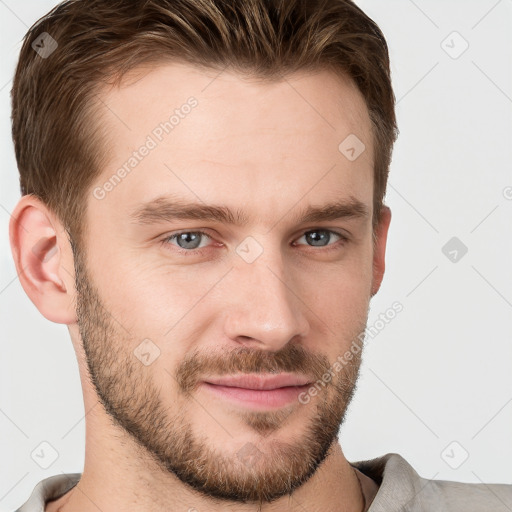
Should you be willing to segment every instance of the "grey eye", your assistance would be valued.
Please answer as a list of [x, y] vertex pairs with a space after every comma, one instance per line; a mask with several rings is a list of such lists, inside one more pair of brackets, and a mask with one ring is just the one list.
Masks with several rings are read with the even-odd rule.
[[169, 243], [172, 245], [176, 245], [182, 249], [191, 251], [200, 247], [203, 240], [207, 241], [210, 237], [206, 233], [199, 231], [195, 232], [192, 231], [188, 232], [177, 233], [172, 235], [163, 240], [164, 243]]
[[307, 244], [314, 246], [318, 246], [322, 247], [328, 245], [333, 235], [339, 238], [343, 238], [335, 232], [328, 230], [313, 230], [305, 233], [301, 238], [305, 238]]

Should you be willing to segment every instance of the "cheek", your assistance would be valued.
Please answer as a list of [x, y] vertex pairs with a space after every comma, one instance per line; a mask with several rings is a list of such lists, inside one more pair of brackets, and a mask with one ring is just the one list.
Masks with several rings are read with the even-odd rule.
[[151, 320], [151, 325], [159, 322], [170, 324], [192, 306], [198, 295], [206, 285], [202, 286], [199, 275], [189, 267], [188, 273], [148, 261], [144, 261], [139, 257], [130, 258], [129, 254], [116, 254], [112, 261], [116, 261], [116, 265], [107, 263], [98, 266], [96, 282], [100, 282], [103, 291], [102, 295], [117, 313], [134, 323], [143, 324], [145, 319]]
[[342, 264], [333, 266], [321, 273], [316, 273], [314, 279], [309, 274], [307, 278], [302, 277], [299, 295], [306, 305], [305, 313], [310, 319], [311, 324], [316, 326], [316, 330], [323, 333], [329, 337], [337, 336], [336, 343], [347, 342], [348, 338], [357, 335], [360, 329], [364, 329], [368, 312], [372, 277], [372, 264], [369, 258], [360, 258], [356, 264]]
[[332, 287], [330, 290], [308, 304], [312, 311], [316, 313], [327, 325], [330, 329], [330, 333], [350, 333], [366, 319], [369, 302], [369, 298], [367, 292], [366, 287], [361, 286], [360, 282], [354, 283], [355, 284], [344, 282], [335, 287], [335, 283], [331, 283]]
[[212, 268], [208, 272], [204, 270], [200, 271], [191, 266], [180, 269], [161, 265], [135, 264], [131, 263], [110, 268], [111, 276], [115, 273], [114, 284], [106, 288], [102, 286], [102, 297], [117, 325], [120, 335], [124, 337], [126, 346], [133, 351], [144, 339], [151, 339], [159, 348], [167, 369], [173, 368], [174, 362], [182, 359], [197, 341], [200, 334], [211, 322], [211, 315], [215, 316], [215, 309], [218, 303], [210, 300], [212, 295], [211, 291], [225, 272]]

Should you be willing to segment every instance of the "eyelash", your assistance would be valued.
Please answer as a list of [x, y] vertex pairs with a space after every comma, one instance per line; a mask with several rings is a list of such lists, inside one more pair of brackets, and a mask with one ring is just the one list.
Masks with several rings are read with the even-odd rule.
[[[169, 241], [176, 240], [179, 235], [192, 233], [201, 235], [207, 238], [212, 239], [210, 235], [204, 231], [199, 230], [191, 231], [183, 231], [170, 235], [160, 241], [163, 246], [170, 245], [174, 245], [174, 249], [180, 254], [187, 256], [197, 255], [208, 249], [208, 247], [199, 248], [187, 250], [173, 244]], [[349, 242], [349, 238], [345, 235], [336, 231], [324, 228], [316, 228], [305, 231], [301, 236], [301, 237], [308, 233], [319, 231], [333, 234], [339, 237], [341, 239], [336, 242], [327, 246], [321, 247], [317, 250], [323, 249], [323, 252], [327, 252], [331, 250], [335, 250], [345, 245]], [[315, 246], [307, 246], [311, 249], [315, 250]], [[304, 244], [299, 244], [302, 245], [308, 245]]]

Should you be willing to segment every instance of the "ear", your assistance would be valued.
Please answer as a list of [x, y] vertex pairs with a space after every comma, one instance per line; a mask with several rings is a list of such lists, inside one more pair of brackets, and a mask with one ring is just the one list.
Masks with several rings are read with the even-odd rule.
[[12, 213], [9, 228], [10, 245], [20, 282], [27, 295], [44, 317], [56, 323], [71, 324], [76, 322], [75, 304], [74, 267], [72, 251], [67, 232], [54, 214], [35, 196], [30, 194], [22, 197]]
[[381, 211], [381, 218], [375, 230], [375, 242], [373, 254], [373, 274], [371, 294], [372, 297], [378, 292], [385, 272], [385, 254], [388, 230], [391, 219], [391, 209], [383, 204]]

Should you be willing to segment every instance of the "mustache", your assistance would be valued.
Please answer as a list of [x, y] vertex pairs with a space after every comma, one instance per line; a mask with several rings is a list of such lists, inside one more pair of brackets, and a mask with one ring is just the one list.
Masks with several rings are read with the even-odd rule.
[[323, 375], [331, 366], [327, 356], [320, 354], [313, 354], [300, 345], [290, 344], [275, 352], [250, 349], [246, 347], [239, 347], [235, 349], [222, 352], [218, 355], [202, 354], [196, 350], [183, 361], [176, 370], [175, 377], [181, 390], [185, 393], [193, 391], [202, 379], [208, 375], [223, 376], [244, 373], [276, 373], [287, 372], [303, 374], [309, 377], [314, 381], [321, 379]]

